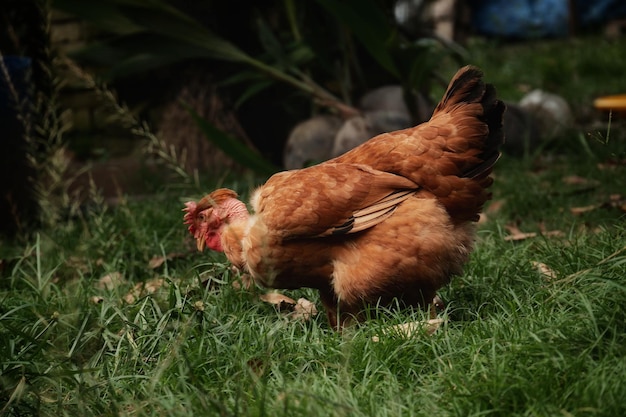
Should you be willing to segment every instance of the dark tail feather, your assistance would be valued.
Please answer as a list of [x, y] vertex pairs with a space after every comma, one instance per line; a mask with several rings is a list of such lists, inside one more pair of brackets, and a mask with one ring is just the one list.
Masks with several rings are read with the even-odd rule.
[[482, 79], [483, 75], [481, 70], [472, 66], [466, 66], [458, 70], [450, 82], [444, 95], [434, 110], [434, 115], [441, 111], [445, 111], [450, 107], [460, 103], [475, 103], [481, 101], [485, 94], [485, 85]]
[[481, 102], [483, 109], [483, 115], [481, 118], [487, 125], [489, 129], [489, 133], [486, 138], [483, 150], [479, 157], [484, 161], [464, 174], [465, 177], [478, 178], [482, 174], [485, 176], [489, 175], [495, 163], [499, 159], [500, 153], [500, 147], [505, 141], [502, 121], [504, 112], [506, 107], [504, 103], [496, 98], [496, 91], [494, 86], [490, 84], [486, 84], [484, 93]]
[[[482, 71], [472, 66], [468, 66], [459, 70], [450, 83], [442, 99], [436, 108], [433, 117], [439, 112], [448, 113], [463, 112], [467, 110], [466, 105], [473, 105], [476, 110], [475, 118], [487, 126], [488, 132], [478, 141], [474, 141], [472, 146], [480, 152], [476, 157], [467, 159], [476, 161], [463, 167], [456, 175], [459, 181], [456, 186], [457, 192], [448, 196], [441, 196], [440, 200], [454, 219], [461, 221], [477, 219], [485, 201], [491, 197], [487, 189], [493, 182], [490, 175], [494, 166], [500, 155], [500, 147], [504, 142], [504, 135], [502, 121], [505, 106], [503, 102], [497, 99], [494, 85], [484, 83]], [[474, 104], [480, 104], [481, 110]]]
[[482, 152], [478, 157], [482, 162], [461, 173], [460, 177], [474, 178], [478, 179], [482, 176], [487, 177], [500, 155], [499, 147], [504, 143], [504, 135], [502, 123], [502, 118], [505, 107], [504, 103], [497, 99], [495, 87], [490, 84], [485, 84], [482, 79], [483, 75], [481, 70], [472, 66], [467, 66], [460, 69], [451, 81], [442, 99], [438, 104], [434, 112], [449, 111], [454, 106], [461, 103], [480, 103], [483, 109], [483, 114], [478, 118], [488, 125], [489, 133], [485, 139]]

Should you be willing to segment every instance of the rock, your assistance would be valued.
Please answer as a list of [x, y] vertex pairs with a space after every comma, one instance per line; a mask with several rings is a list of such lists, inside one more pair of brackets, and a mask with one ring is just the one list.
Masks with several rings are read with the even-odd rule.
[[[372, 90], [362, 97], [359, 104], [360, 115], [352, 117], [342, 122], [340, 118], [332, 116], [317, 116], [300, 123], [291, 131], [285, 149], [283, 157], [283, 164], [286, 169], [297, 169], [338, 156], [363, 143], [369, 139], [381, 133], [395, 131], [413, 126], [414, 122], [404, 100], [402, 86], [390, 85]], [[419, 95], [416, 99], [417, 123], [425, 122], [430, 117], [433, 108], [423, 96]]]
[[410, 118], [408, 109], [404, 100], [402, 87], [398, 85], [388, 85], [370, 91], [362, 97], [359, 103], [359, 108], [365, 112], [381, 110], [394, 111], [406, 114], [406, 118]]
[[527, 153], [532, 151], [540, 144], [542, 139], [539, 129], [538, 123], [534, 116], [518, 105], [513, 103], [506, 103], [507, 108], [504, 114], [503, 120], [503, 124], [505, 136], [505, 142], [502, 148], [505, 153], [515, 156], [522, 156]]
[[366, 113], [376, 111], [384, 111], [393, 112], [399, 116], [408, 120], [409, 126], [421, 123], [428, 120], [432, 114], [434, 107], [423, 94], [418, 94], [415, 99], [415, 109], [416, 113], [413, 119], [404, 99], [404, 92], [401, 86], [397, 85], [389, 85], [372, 90], [364, 95], [359, 102], [359, 108]]
[[371, 138], [379, 134], [407, 128], [412, 125], [407, 113], [391, 110], [377, 110], [364, 113], [362, 116], [356, 116], [345, 121], [337, 133], [331, 155], [332, 157], [336, 157], [365, 142]]
[[555, 94], [550, 93], [537, 89], [530, 92], [520, 100], [519, 106], [533, 116], [537, 122], [542, 141], [548, 139], [561, 135], [573, 127], [574, 121], [573, 115], [569, 105], [565, 99]]
[[297, 169], [312, 165], [329, 159], [333, 148], [336, 134], [342, 125], [342, 121], [339, 117], [327, 115], [322, 115], [313, 117], [302, 122], [295, 126], [290, 133], [283, 156], [283, 164], [286, 169]]
[[371, 129], [367, 121], [364, 116], [355, 116], [345, 121], [334, 137], [334, 142], [331, 153], [331, 157], [336, 157], [363, 143], [372, 137]]

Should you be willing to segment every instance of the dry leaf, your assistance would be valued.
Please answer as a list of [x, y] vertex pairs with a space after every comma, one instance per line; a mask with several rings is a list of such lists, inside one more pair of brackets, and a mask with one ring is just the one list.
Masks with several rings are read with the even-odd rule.
[[103, 302], [104, 300], [104, 298], [100, 296], [92, 296], [90, 299], [91, 302], [95, 304], [99, 304]]
[[575, 175], [571, 175], [562, 178], [563, 183], [570, 185], [594, 186], [597, 186], [600, 182], [596, 180], [591, 180], [586, 178]]
[[280, 311], [289, 310], [293, 310], [294, 306], [297, 304], [296, 301], [289, 297], [277, 292], [269, 292], [271, 293], [262, 294], [258, 297], [263, 301], [272, 304]]
[[610, 199], [609, 203], [611, 207], [616, 208], [623, 212], [626, 212], [626, 199], [623, 198], [622, 195], [618, 194], [614, 194], [610, 195]]
[[603, 203], [590, 205], [581, 207], [574, 207], [570, 208], [570, 212], [575, 215], [579, 215], [583, 214], [602, 208], [616, 208], [621, 211], [626, 212], [626, 199], [623, 198], [621, 194], [611, 194], [608, 200]]
[[626, 166], [626, 159], [610, 159], [603, 163], [600, 163], [597, 165], [600, 170], [613, 169], [614, 169]]
[[116, 288], [120, 285], [124, 283], [125, 281], [121, 273], [117, 272], [113, 272], [108, 274], [107, 274], [100, 278], [95, 284], [96, 288], [103, 290], [112, 290]]
[[523, 232], [515, 225], [506, 225], [505, 228], [509, 231], [510, 235], [504, 237], [504, 241], [520, 241], [539, 236], [552, 237], [559, 237], [564, 236], [564, 232], [557, 230], [548, 231], [544, 231], [544, 226], [540, 224], [541, 233], [533, 232]]
[[304, 298], [299, 298], [295, 306], [294, 305], [294, 310], [292, 314], [291, 313], [291, 318], [296, 319], [302, 319], [306, 321], [310, 319], [314, 316], [317, 315], [318, 311], [314, 303]]
[[157, 278], [144, 282], [140, 282], [135, 285], [123, 298], [126, 303], [131, 304], [135, 302], [135, 300], [144, 296], [153, 294], [161, 288], [165, 284], [165, 280], [161, 278]]
[[187, 255], [184, 253], [170, 253], [165, 256], [158, 256], [156, 255], [151, 258], [148, 264], [148, 268], [151, 269], [156, 269], [162, 266], [165, 262], [165, 261], [169, 261], [174, 259], [181, 258], [185, 257]]
[[155, 269], [159, 267], [165, 262], [166, 258], [161, 256], [153, 256], [148, 263], [148, 268], [151, 269]]
[[[395, 325], [383, 331], [383, 335], [388, 336], [397, 336], [407, 338], [411, 337], [417, 333], [425, 332], [428, 335], [432, 335], [443, 324], [445, 320], [441, 318], [437, 318], [424, 321], [416, 321]], [[379, 343], [380, 339], [377, 335], [372, 337], [372, 341]]]
[[510, 224], [506, 224], [504, 227], [509, 233], [513, 235], [515, 234], [522, 233], [522, 232], [518, 227], [517, 225], [509, 223]]
[[90, 270], [88, 258], [83, 258], [76, 256], [70, 256], [66, 261], [66, 263], [69, 267], [74, 268], [84, 273], [86, 273]]
[[165, 280], [161, 278], [156, 278], [158, 279], [153, 279], [145, 282], [144, 286], [144, 290], [149, 294], [153, 294], [154, 293], [164, 285], [165, 281]]
[[533, 238], [537, 236], [537, 232], [528, 232], [526, 233], [521, 232], [517, 233], [504, 237], [505, 242], [506, 241], [518, 241], [525, 240], [531, 238]]
[[493, 200], [489, 205], [486, 210], [486, 213], [490, 214], [494, 214], [499, 212], [505, 204], [506, 200], [502, 199], [498, 200]]
[[308, 320], [319, 313], [314, 303], [304, 298], [300, 298], [297, 302], [291, 298], [278, 292], [271, 292], [258, 296], [263, 301], [269, 303], [275, 306], [279, 312], [287, 312], [290, 318], [297, 320], [299, 319]]
[[124, 301], [128, 304], [133, 304], [137, 298], [137, 297], [131, 289], [131, 292], [127, 293], [123, 298]]
[[593, 205], [592, 205], [580, 207], [574, 207], [570, 208], [570, 212], [574, 215], [579, 215], [593, 211], [601, 207], [601, 205], [597, 204]]
[[531, 261], [532, 265], [537, 269], [540, 274], [544, 276], [548, 281], [552, 280], [557, 279], [557, 275], [556, 272], [549, 267], [544, 263], [536, 261]]

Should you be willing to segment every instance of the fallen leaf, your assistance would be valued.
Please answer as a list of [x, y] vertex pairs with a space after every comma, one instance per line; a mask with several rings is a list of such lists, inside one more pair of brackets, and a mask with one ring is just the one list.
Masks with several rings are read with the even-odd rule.
[[95, 284], [96, 288], [103, 290], [112, 290], [116, 288], [125, 282], [125, 280], [120, 272], [113, 272], [108, 274], [107, 274], [100, 278]]
[[565, 233], [559, 230], [550, 230], [543, 232], [539, 233], [535, 232], [523, 232], [516, 228], [517, 232], [511, 234], [511, 235], [503, 237], [506, 242], [517, 242], [523, 240], [530, 239], [538, 236], [553, 237], [561, 237], [565, 236]]
[[623, 212], [626, 212], [626, 199], [623, 198], [621, 194], [611, 194], [609, 198], [609, 203], [611, 207], [616, 208]]
[[570, 175], [562, 178], [563, 183], [570, 185], [594, 186], [595, 186], [599, 185], [599, 181], [589, 179], [575, 175]]
[[94, 304], [99, 304], [103, 302], [104, 300], [104, 298], [100, 296], [92, 296], [90, 299], [90, 301]]
[[287, 310], [292, 311], [295, 305], [297, 304], [295, 300], [278, 292], [272, 292], [268, 293], [259, 295], [260, 300], [271, 304], [275, 306], [279, 311], [283, 311]]
[[313, 316], [317, 315], [318, 311], [314, 303], [304, 298], [300, 298], [296, 301], [285, 295], [278, 292], [270, 292], [259, 296], [260, 300], [268, 303], [274, 305], [277, 310], [282, 312], [286, 312], [291, 319], [298, 320], [308, 320]]
[[[416, 321], [394, 325], [387, 329], [383, 330], [383, 335], [388, 336], [396, 336], [406, 338], [411, 337], [417, 333], [423, 332], [429, 336], [436, 332], [445, 321], [443, 318], [436, 318], [423, 321]], [[380, 342], [380, 337], [376, 335], [372, 337], [372, 341], [376, 342]]]
[[506, 200], [502, 199], [498, 200], [495, 200], [490, 203], [486, 210], [486, 213], [490, 214], [494, 214], [499, 212], [505, 204]]
[[522, 232], [517, 225], [510, 223], [508, 224], [507, 224], [503, 227], [511, 234], [517, 234], [522, 233]]
[[520, 232], [518, 233], [512, 234], [504, 237], [505, 242], [506, 241], [520, 241], [536, 237], [538, 234], [535, 232], [528, 232], [526, 233]]
[[148, 268], [151, 269], [156, 269], [160, 267], [167, 261], [168, 261], [179, 258], [183, 258], [187, 255], [184, 253], [170, 253], [165, 256], [158, 256], [156, 255], [152, 257], [148, 263]]
[[612, 169], [619, 168], [625, 166], [626, 166], [626, 159], [610, 159], [603, 163], [600, 163], [597, 165], [600, 170]]
[[137, 298], [135, 294], [132, 293], [134, 292], [128, 292], [123, 298], [124, 301], [128, 304], [133, 304], [136, 300]]
[[557, 275], [556, 272], [549, 267], [544, 263], [536, 261], [531, 261], [531, 264], [537, 269], [540, 274], [544, 276], [548, 281], [552, 280], [557, 279]]
[[140, 282], [135, 285], [123, 298], [126, 303], [130, 304], [134, 303], [137, 299], [142, 297], [146, 295], [150, 295], [156, 292], [165, 284], [165, 280], [161, 278], [154, 278], [156, 279], [149, 280], [145, 282]]
[[581, 215], [595, 210], [601, 207], [603, 205], [597, 204], [593, 204], [595, 205], [591, 205], [580, 207], [572, 207], [570, 208], [570, 212], [574, 215]]
[[542, 232], [542, 235], [548, 237], [564, 237], [565, 235], [566, 234], [562, 231], [558, 230], [552, 230], [550, 231]]
[[538, 235], [534, 232], [526, 233], [521, 231], [517, 225], [513, 224], [508, 224], [503, 227], [509, 232], [509, 235], [504, 238], [505, 241], [515, 241], [524, 240]]
[[296, 319], [302, 319], [306, 321], [312, 317], [318, 314], [318, 311], [314, 303], [304, 298], [299, 298], [295, 306], [294, 305], [294, 310], [292, 314], [291, 313], [291, 318]]
[[167, 257], [157, 256], [153, 256], [148, 263], [148, 268], [151, 269], [155, 269], [159, 267], [165, 262], [166, 258]]
[[160, 278], [150, 280], [146, 281], [143, 287], [145, 291], [149, 294], [153, 294], [154, 293], [164, 285], [165, 281], [164, 279]]
[[76, 256], [70, 256], [66, 261], [67, 266], [74, 268], [84, 273], [86, 273], [90, 270], [89, 265], [89, 263], [87, 259]]

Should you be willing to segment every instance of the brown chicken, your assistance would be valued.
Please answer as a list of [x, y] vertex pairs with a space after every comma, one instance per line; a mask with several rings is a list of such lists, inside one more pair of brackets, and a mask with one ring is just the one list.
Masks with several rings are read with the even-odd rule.
[[235, 192], [227, 189], [218, 189], [197, 202], [187, 202], [184, 219], [201, 252], [206, 247], [224, 253], [236, 267], [252, 276], [256, 283], [266, 287], [288, 289], [307, 287], [318, 289], [332, 326], [340, 327], [353, 318], [362, 319], [365, 306], [384, 305], [427, 306], [433, 299], [437, 290], [448, 283], [453, 275], [460, 275], [472, 249], [475, 233], [474, 223], [490, 194], [486, 189], [492, 184], [491, 171], [500, 154], [499, 147], [503, 142], [502, 118], [505, 106], [497, 99], [494, 86], [483, 83], [480, 69], [468, 66], [457, 72], [429, 121], [412, 128], [383, 134], [336, 158], [312, 167], [275, 174], [253, 194], [250, 204], [255, 214], [250, 214]]

